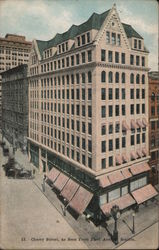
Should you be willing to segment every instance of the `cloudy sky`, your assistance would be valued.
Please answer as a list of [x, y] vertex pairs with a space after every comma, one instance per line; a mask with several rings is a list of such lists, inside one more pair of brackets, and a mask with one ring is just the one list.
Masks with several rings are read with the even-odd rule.
[[116, 5], [121, 21], [132, 25], [136, 30], [139, 33], [144, 37], [146, 47], [150, 50], [149, 61], [149, 67], [153, 70], [158, 70], [158, 7], [157, 0], [0, 0], [0, 36], [3, 37], [6, 33], [21, 34], [26, 36], [27, 40], [39, 39], [42, 40], [50, 40], [57, 32], [60, 33], [65, 32], [73, 24], [77, 25], [87, 20], [91, 16], [93, 12], [101, 13], [111, 8], [114, 2]]

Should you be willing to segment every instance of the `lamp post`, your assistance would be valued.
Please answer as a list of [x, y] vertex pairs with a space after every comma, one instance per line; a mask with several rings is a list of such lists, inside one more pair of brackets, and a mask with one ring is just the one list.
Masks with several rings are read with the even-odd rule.
[[115, 205], [111, 208], [111, 214], [115, 221], [114, 229], [112, 237], [113, 242], [117, 245], [118, 243], [118, 234], [117, 225], [117, 221], [120, 216], [120, 211], [119, 206]]
[[132, 232], [134, 235], [135, 231], [135, 213], [132, 214], [133, 218], [133, 225]]

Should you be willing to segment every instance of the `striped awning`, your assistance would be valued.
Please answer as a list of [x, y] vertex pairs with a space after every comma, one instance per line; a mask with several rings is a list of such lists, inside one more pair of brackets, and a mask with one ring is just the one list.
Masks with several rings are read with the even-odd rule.
[[131, 129], [135, 129], [139, 127], [138, 126], [133, 118], [132, 120], [131, 118]]
[[137, 155], [134, 150], [133, 152], [132, 150], [131, 154], [131, 158], [135, 160], [136, 158], [137, 160]]
[[57, 190], [61, 191], [69, 179], [69, 177], [62, 173], [60, 173], [60, 174], [57, 178], [53, 185], [55, 185], [53, 186], [57, 188], [55, 189], [59, 189]]
[[79, 214], [82, 214], [85, 210], [86, 208], [89, 204], [93, 196], [94, 195], [81, 186], [80, 187], [77, 191], [73, 198], [71, 200], [68, 205], [73, 209]]
[[129, 130], [130, 129], [125, 119], [124, 121], [123, 119], [122, 124], [122, 130]]
[[53, 167], [49, 172], [47, 176], [47, 177], [50, 181], [54, 182], [60, 174], [60, 171]]
[[139, 127], [142, 128], [143, 126], [143, 124], [141, 120], [139, 119], [136, 120], [136, 121]]
[[66, 184], [62, 190], [60, 194], [68, 201], [70, 201], [73, 197], [79, 187], [79, 184], [78, 184], [74, 181], [71, 179], [69, 179], [69, 180]]
[[122, 162], [122, 157], [118, 154], [117, 156], [116, 154], [115, 160], [116, 158], [116, 163], [120, 165], [121, 165], [123, 161]]
[[131, 177], [132, 177], [132, 175], [128, 168], [126, 169], [121, 170], [122, 173], [125, 179], [127, 179]]
[[148, 123], [145, 117], [144, 119], [143, 117], [142, 122], [144, 126], [144, 127], [148, 126]]
[[128, 155], [127, 157], [126, 153], [123, 153], [122, 155], [123, 161], [128, 162], [129, 160]]
[[157, 194], [158, 196], [158, 193], [154, 187], [150, 184], [149, 184], [145, 186], [132, 192], [132, 195], [138, 204], [140, 204], [156, 196]]
[[119, 206], [119, 209], [122, 210], [126, 208], [131, 206], [132, 205], [136, 203], [132, 196], [129, 194], [127, 194], [117, 199], [105, 204], [101, 205], [101, 209], [104, 214], [110, 214], [111, 212], [111, 208], [115, 205]]
[[141, 163], [143, 164], [134, 165], [130, 167], [130, 170], [133, 175], [134, 175], [145, 172], [150, 170], [150, 168], [148, 164], [149, 163]]
[[107, 176], [102, 176], [99, 180], [99, 185], [104, 188], [111, 185], [111, 184]]
[[139, 148], [136, 152], [139, 157], [141, 158], [143, 155], [142, 151], [141, 151]]
[[124, 177], [120, 171], [115, 171], [115, 172], [108, 175], [108, 177], [112, 185], [113, 184], [119, 182], [125, 179], [124, 178]]
[[142, 152], [145, 157], [148, 153], [146, 148], [143, 148], [142, 151]]

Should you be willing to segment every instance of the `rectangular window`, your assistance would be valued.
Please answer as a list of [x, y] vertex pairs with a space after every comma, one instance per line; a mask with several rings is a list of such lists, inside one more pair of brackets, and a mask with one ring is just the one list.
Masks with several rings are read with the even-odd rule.
[[137, 104], [136, 107], [136, 113], [139, 114], [140, 114], [140, 104]]
[[113, 124], [109, 124], [109, 134], [112, 134], [113, 132]]
[[120, 114], [119, 109], [119, 105], [115, 105], [115, 115], [118, 116], [119, 116], [119, 112]]
[[136, 56], [136, 65], [139, 66], [140, 64], [140, 57], [138, 56]]
[[130, 107], [130, 114], [133, 115], [134, 113], [134, 104], [131, 104]]
[[109, 167], [113, 166], [113, 156], [110, 156], [109, 159]]
[[128, 192], [128, 186], [125, 186], [121, 188], [121, 196], [126, 195]]
[[119, 98], [119, 88], [115, 89], [115, 99], [118, 100]]
[[91, 135], [92, 135], [92, 124], [90, 123], [88, 123], [88, 134]]
[[109, 151], [112, 151], [113, 149], [113, 140], [111, 140], [113, 139], [109, 140]]
[[87, 43], [91, 42], [90, 41], [90, 32], [88, 32], [87, 35]]
[[112, 44], [115, 45], [116, 43], [116, 33], [112, 33]]
[[125, 100], [125, 89], [122, 89], [122, 99]]
[[121, 56], [121, 63], [124, 64], [125, 64], [125, 53], [122, 53]]
[[82, 45], [84, 45], [86, 41], [85, 40], [85, 35], [86, 34], [82, 35], [81, 39], [82, 37]]
[[79, 65], [79, 54], [76, 54], [76, 65]]
[[102, 141], [101, 144], [101, 151], [102, 153], [106, 152], [106, 141]]
[[113, 52], [112, 51], [108, 51], [108, 62], [112, 62], [113, 60]]
[[88, 100], [92, 100], [92, 89], [88, 89]]
[[140, 99], [140, 89], [136, 89], [136, 99]]
[[111, 88], [109, 88], [108, 92], [109, 90], [109, 100], [112, 100], [113, 98], [113, 89]]
[[111, 105], [109, 105], [109, 117], [112, 117], [113, 115], [113, 106]]
[[101, 51], [101, 61], [105, 61], [106, 59], [106, 52], [103, 48]]
[[119, 52], [115, 52], [115, 63], [119, 63]]
[[82, 63], [85, 63], [85, 52], [82, 52]]
[[120, 188], [118, 188], [109, 192], [108, 193], [108, 202], [110, 202], [120, 197]]
[[126, 114], [126, 110], [125, 105], [122, 105], [122, 115], [125, 116]]
[[[101, 165], [102, 169], [105, 169], [106, 167], [106, 158], [105, 158], [101, 160]], [[104, 194], [104, 197], [106, 197], [106, 194]], [[106, 202], [106, 198], [104, 202], [105, 204]], [[100, 198], [101, 199], [101, 195]], [[101, 202], [101, 200], [99, 201]]]
[[77, 37], [77, 43], [79, 47], [80, 45], [80, 37]]
[[106, 117], [106, 106], [101, 106], [101, 117], [104, 118]]
[[108, 30], [106, 33], [106, 42], [109, 43], [110, 43], [110, 32]]
[[120, 46], [121, 44], [121, 38], [120, 34], [117, 34], [117, 45]]
[[101, 100], [106, 100], [106, 90], [107, 89], [103, 88], [101, 90]]
[[134, 48], [137, 48], [137, 41], [138, 40], [134, 39]]
[[126, 146], [126, 138], [124, 137], [122, 137], [122, 148], [125, 148]]
[[74, 56], [71, 56], [71, 66], [74, 66]]
[[134, 65], [134, 55], [130, 55], [130, 64], [133, 65]]
[[145, 65], [145, 57], [142, 57], [142, 67], [146, 66]]
[[106, 125], [102, 125], [101, 128], [101, 135], [106, 135]]
[[116, 149], [119, 149], [120, 147], [119, 142], [119, 138], [117, 138], [115, 139]]
[[134, 145], [135, 143], [134, 135], [131, 135], [131, 145]]
[[92, 60], [92, 51], [90, 49], [88, 52], [88, 62], [91, 62]]
[[89, 104], [88, 109], [88, 117], [92, 117], [92, 108]]

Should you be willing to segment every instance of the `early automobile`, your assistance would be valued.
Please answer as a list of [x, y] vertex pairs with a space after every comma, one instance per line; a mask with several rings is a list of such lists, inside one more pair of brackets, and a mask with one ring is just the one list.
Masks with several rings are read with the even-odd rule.
[[9, 157], [8, 161], [7, 163], [3, 165], [3, 167], [5, 171], [6, 176], [13, 178], [22, 178], [31, 179], [32, 177], [32, 172], [31, 170], [27, 170], [22, 167], [18, 162], [16, 162], [14, 157]]

